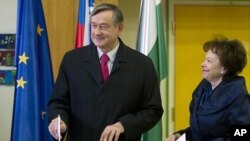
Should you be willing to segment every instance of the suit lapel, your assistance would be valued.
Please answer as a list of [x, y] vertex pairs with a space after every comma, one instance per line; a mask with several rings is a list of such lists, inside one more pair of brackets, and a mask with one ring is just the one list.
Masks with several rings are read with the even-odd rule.
[[120, 38], [119, 39], [120, 45], [116, 55], [116, 57], [113, 64], [112, 70], [110, 75], [112, 76], [112, 74], [119, 70], [121, 67], [123, 63], [127, 62], [127, 49], [123, 42], [122, 42]]
[[[101, 71], [100, 62], [97, 52], [97, 47], [93, 45], [91, 45], [86, 52], [87, 52], [85, 58], [84, 57], [84, 62], [86, 66], [88, 72], [96, 83], [98, 84], [102, 84], [102, 75]], [[127, 62], [127, 55], [128, 49], [119, 37], [120, 44], [119, 48], [117, 52], [115, 60], [114, 60], [112, 69], [110, 75], [111, 78], [112, 76], [112, 74], [119, 70], [121, 67], [123, 63]]]
[[87, 49], [86, 57], [84, 58], [84, 62], [86, 66], [88, 72], [93, 79], [97, 84], [101, 84], [102, 82], [102, 76], [101, 72], [100, 63], [97, 53], [97, 50], [95, 46], [90, 46], [88, 51]]

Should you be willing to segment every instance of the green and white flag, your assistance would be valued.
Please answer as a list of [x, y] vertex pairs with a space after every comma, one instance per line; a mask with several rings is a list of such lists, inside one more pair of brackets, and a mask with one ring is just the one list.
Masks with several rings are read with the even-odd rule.
[[164, 113], [161, 121], [154, 126], [154, 128], [153, 128], [143, 135], [142, 141], [162, 141], [166, 136], [167, 118], [166, 116], [167, 110], [166, 106], [167, 96], [166, 92], [167, 88], [167, 83], [166, 79], [167, 73], [167, 66], [166, 55], [165, 42], [163, 24], [162, 17], [161, 0], [141, 0], [140, 21], [139, 25], [139, 29], [137, 43], [137, 50], [151, 58], [153, 62], [159, 78], [160, 84], [162, 103], [164, 109]]

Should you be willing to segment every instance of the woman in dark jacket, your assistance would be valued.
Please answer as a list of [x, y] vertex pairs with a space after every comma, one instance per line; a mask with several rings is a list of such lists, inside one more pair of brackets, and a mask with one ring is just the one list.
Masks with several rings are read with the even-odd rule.
[[244, 77], [238, 75], [243, 69], [247, 63], [247, 56], [246, 51], [241, 42], [237, 40], [229, 40], [223, 37], [206, 42], [203, 46], [204, 51], [206, 52], [206, 56], [204, 62], [202, 63], [203, 79], [196, 88], [193, 93], [192, 100], [190, 104], [190, 127], [180, 131], [178, 131], [167, 138], [166, 141], [175, 141], [178, 137], [184, 133], [186, 133], [187, 140], [198, 141], [230, 141], [230, 127], [233, 125], [245, 125], [250, 124], [250, 97], [247, 90]]

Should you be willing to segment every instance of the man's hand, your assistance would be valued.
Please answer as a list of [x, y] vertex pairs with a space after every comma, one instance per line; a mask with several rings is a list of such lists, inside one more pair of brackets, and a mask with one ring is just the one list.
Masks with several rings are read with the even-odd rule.
[[102, 133], [100, 140], [101, 141], [118, 141], [119, 137], [121, 133], [124, 133], [124, 128], [122, 124], [120, 123], [122, 122], [118, 122], [112, 125], [106, 126], [106, 127]]
[[[58, 118], [54, 118], [50, 123], [48, 127], [50, 133], [54, 138], [58, 140], [59, 138], [59, 136], [60, 136], [61, 139], [61, 135], [57, 135], [59, 134], [58, 133], [58, 126], [57, 128], [58, 124]], [[67, 128], [67, 127], [64, 121], [61, 120], [60, 123], [60, 128], [61, 134], [65, 132], [66, 132]]]

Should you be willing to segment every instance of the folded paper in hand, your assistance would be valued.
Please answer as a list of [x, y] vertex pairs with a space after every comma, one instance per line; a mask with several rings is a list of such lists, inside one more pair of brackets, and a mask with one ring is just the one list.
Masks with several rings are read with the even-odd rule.
[[186, 134], [185, 133], [179, 137], [176, 141], [186, 141]]

